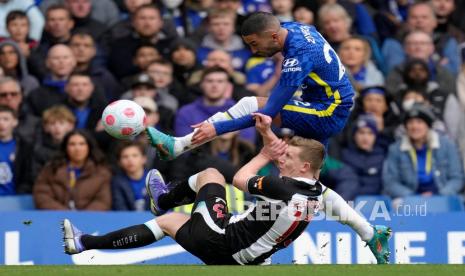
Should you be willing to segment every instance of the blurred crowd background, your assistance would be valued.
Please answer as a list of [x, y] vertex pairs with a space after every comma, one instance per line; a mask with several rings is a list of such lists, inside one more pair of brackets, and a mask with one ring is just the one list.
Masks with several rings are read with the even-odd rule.
[[[427, 197], [434, 195], [455, 196], [463, 194], [465, 145], [465, 24], [465, 5], [464, 1], [444, 0], [418, 1], [402, 0], [147, 0], [0, 0], [0, 197], [31, 194], [37, 209], [69, 210], [145, 210], [149, 208], [144, 182], [148, 169], [157, 168], [173, 183], [208, 167], [215, 167], [225, 174], [227, 180], [260, 149], [260, 140], [253, 128], [225, 135], [173, 161], [160, 161], [143, 134], [133, 141], [118, 141], [105, 133], [100, 122], [101, 113], [109, 102], [119, 99], [132, 99], [144, 108], [150, 125], [173, 135], [182, 136], [192, 131], [191, 125], [202, 121], [219, 111], [224, 111], [245, 96], [267, 96], [280, 77], [282, 56], [267, 58], [253, 56], [240, 37], [240, 26], [247, 14], [257, 11], [273, 12], [282, 22], [293, 21], [315, 25], [338, 54], [356, 89], [355, 107], [344, 132], [331, 140], [320, 180], [349, 200], [366, 195], [385, 195], [393, 199], [416, 195]], [[285, 140], [293, 135], [291, 129], [276, 129], [276, 133]], [[277, 168], [272, 164], [262, 169], [261, 174], [277, 174]], [[231, 187], [230, 196], [234, 201], [245, 197]]]

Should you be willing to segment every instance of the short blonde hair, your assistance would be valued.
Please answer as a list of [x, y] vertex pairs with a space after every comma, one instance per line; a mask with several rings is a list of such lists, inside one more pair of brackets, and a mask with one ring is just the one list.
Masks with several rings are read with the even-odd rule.
[[210, 20], [218, 18], [230, 17], [235, 23], [237, 15], [233, 11], [226, 9], [213, 9], [208, 12], [208, 20]]
[[353, 21], [351, 17], [349, 15], [344, 7], [336, 3], [332, 3], [334, 4], [326, 4], [321, 7], [318, 11], [319, 24], [321, 28], [323, 24], [322, 19], [326, 14], [333, 12], [344, 17], [345, 20], [349, 27], [349, 29], [352, 25]]
[[362, 42], [364, 47], [365, 51], [364, 61], [366, 62], [371, 59], [372, 53], [372, 49], [370, 44], [368, 40], [360, 36], [351, 36], [343, 41], [340, 46], [340, 48], [346, 43], [352, 40], [356, 40]]
[[65, 121], [69, 122], [74, 125], [76, 122], [76, 118], [72, 112], [69, 109], [62, 105], [57, 105], [59, 106], [53, 106], [44, 111], [42, 115], [42, 121], [44, 125], [50, 123], [58, 121]]
[[311, 139], [304, 138], [299, 136], [295, 136], [288, 141], [288, 145], [300, 148], [301, 150], [299, 157], [301, 161], [308, 162], [311, 164], [313, 172], [318, 171], [322, 167], [325, 156], [325, 146], [321, 143], [315, 140]]

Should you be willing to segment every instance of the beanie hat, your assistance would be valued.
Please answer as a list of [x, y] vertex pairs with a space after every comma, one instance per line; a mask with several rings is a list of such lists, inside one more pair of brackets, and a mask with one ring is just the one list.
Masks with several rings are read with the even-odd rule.
[[422, 120], [430, 127], [431, 127], [435, 119], [435, 117], [433, 113], [429, 107], [421, 103], [415, 103], [411, 108], [410, 110], [409, 110], [405, 113], [403, 122], [406, 124], [408, 120], [412, 119], [413, 118], [417, 118]]

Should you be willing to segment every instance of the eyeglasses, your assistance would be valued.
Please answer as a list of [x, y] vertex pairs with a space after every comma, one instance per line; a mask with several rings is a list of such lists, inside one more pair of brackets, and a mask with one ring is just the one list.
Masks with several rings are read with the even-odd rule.
[[9, 96], [13, 98], [18, 97], [20, 94], [20, 92], [0, 92], [0, 99], [4, 99], [8, 97]]

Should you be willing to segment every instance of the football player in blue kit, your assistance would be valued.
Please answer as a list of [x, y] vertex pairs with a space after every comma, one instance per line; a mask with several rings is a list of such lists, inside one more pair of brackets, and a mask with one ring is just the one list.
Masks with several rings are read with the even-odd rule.
[[[215, 114], [206, 121], [194, 126], [196, 129], [190, 134], [183, 137], [172, 137], [164, 134], [154, 128], [148, 128], [147, 132], [152, 143], [158, 150], [162, 159], [173, 159], [184, 152], [208, 141], [218, 135], [253, 126], [254, 122], [251, 113], [258, 112], [272, 117], [279, 126], [293, 129], [296, 135], [314, 139], [326, 144], [329, 138], [342, 130], [349, 116], [353, 101], [354, 91], [343, 65], [335, 52], [318, 31], [312, 26], [292, 22], [280, 24], [279, 20], [271, 14], [262, 12], [252, 14], [244, 23], [241, 30], [244, 41], [248, 44], [255, 55], [265, 56], [269, 57], [279, 53], [284, 56], [280, 80], [271, 92], [269, 98], [259, 97], [245, 97], [227, 111]], [[300, 99], [295, 99], [294, 95], [297, 90], [301, 91]]]
[[[152, 145], [157, 148], [161, 158], [167, 160], [173, 159], [185, 152], [211, 140], [219, 135], [253, 126], [255, 122], [252, 113], [258, 112], [271, 117], [274, 123], [281, 127], [294, 130], [296, 135], [317, 140], [326, 146], [329, 138], [338, 133], [343, 129], [350, 114], [353, 104], [354, 90], [346, 73], [344, 67], [336, 53], [315, 27], [294, 22], [280, 23], [276, 17], [269, 13], [259, 12], [250, 15], [244, 22], [241, 28], [241, 33], [244, 41], [248, 44], [255, 55], [270, 57], [280, 53], [284, 56], [280, 79], [268, 98], [260, 97], [244, 97], [227, 111], [216, 113], [205, 121], [192, 126], [195, 131], [183, 137], [173, 137], [165, 134], [152, 127], [147, 128], [147, 133]], [[377, 239], [377, 235], [391, 236], [391, 230], [383, 226], [375, 226], [373, 244], [367, 241], [378, 262], [385, 264], [388, 260], [389, 251], [387, 239]], [[346, 204], [338, 203], [339, 208], [351, 208]], [[300, 98], [295, 98], [296, 91], [301, 91]]]

